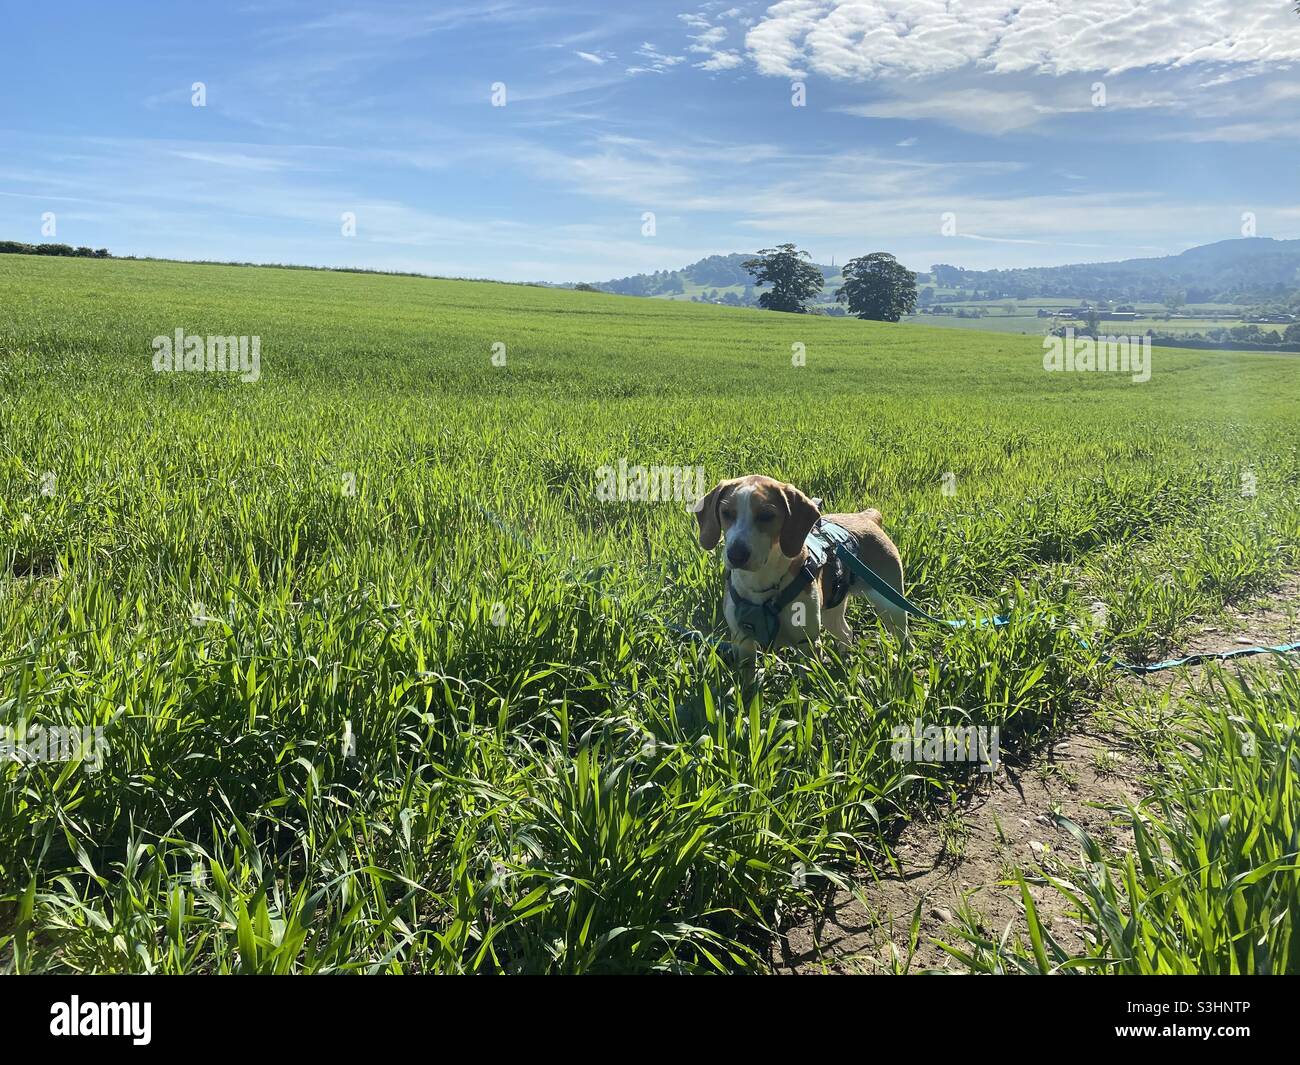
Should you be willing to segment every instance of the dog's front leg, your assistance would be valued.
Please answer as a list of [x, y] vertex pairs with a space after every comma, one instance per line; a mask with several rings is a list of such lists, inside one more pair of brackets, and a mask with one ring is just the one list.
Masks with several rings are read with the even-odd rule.
[[854, 638], [846, 618], [847, 598], [837, 606], [824, 612], [822, 616], [822, 624], [826, 631], [842, 646], [847, 647], [852, 645]]
[[733, 633], [730, 643], [733, 658], [737, 664], [746, 663], [752, 664], [755, 660], [760, 649], [757, 643], [750, 637]]
[[759, 647], [751, 640], [737, 644], [733, 658], [735, 667], [740, 678], [741, 686], [747, 700], [751, 697], [757, 682], [757, 660]]
[[739, 627], [734, 606], [728, 596], [724, 606], [724, 616], [731, 636], [730, 643], [730, 657], [734, 665], [742, 669], [745, 675], [752, 678], [754, 674], [756, 658], [760, 647], [753, 637]]

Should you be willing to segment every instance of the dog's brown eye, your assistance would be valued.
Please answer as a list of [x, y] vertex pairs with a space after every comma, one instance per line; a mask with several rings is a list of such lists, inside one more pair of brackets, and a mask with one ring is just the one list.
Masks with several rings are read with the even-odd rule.
[[764, 512], [759, 515], [759, 520], [761, 523], [771, 521], [775, 516], [775, 511], [770, 511], [768, 512]]

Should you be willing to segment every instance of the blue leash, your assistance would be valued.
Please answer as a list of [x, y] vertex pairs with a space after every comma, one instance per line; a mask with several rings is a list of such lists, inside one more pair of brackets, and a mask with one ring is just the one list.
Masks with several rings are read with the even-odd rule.
[[915, 617], [955, 629], [967, 627], [1003, 627], [1011, 621], [1010, 615], [1000, 615], [976, 619], [970, 621], [943, 619], [931, 614], [912, 602], [863, 563], [852, 550], [857, 545], [850, 534], [841, 527], [829, 521], [821, 520], [813, 530], [813, 535], [819, 535], [831, 543], [841, 562], [872, 589], [896, 607]]
[[[882, 597], [899, 609], [924, 620], [956, 629], [962, 628], [969, 624], [975, 626], [1003, 627], [1011, 621], [1010, 614], [982, 618], [971, 621], [942, 619], [933, 615], [919, 607], [886, 582], [851, 552], [852, 539], [844, 530], [835, 524], [823, 521], [818, 528], [819, 532], [834, 543], [836, 553], [845, 566]], [[1113, 668], [1140, 675], [1151, 674], [1179, 667], [1213, 661], [1221, 661], [1264, 654], [1281, 655], [1300, 652], [1300, 642], [1285, 645], [1245, 647], [1228, 651], [1200, 653], [1148, 665], [1126, 662], [1103, 650], [1102, 658]], [[1086, 642], [1080, 641], [1083, 647], [1088, 648]]]
[[1149, 665], [1143, 665], [1125, 662], [1104, 651], [1102, 657], [1114, 668], [1137, 674], [1146, 674], [1155, 673], [1181, 666], [1198, 664], [1211, 661], [1224, 661], [1236, 658], [1253, 656], [1263, 654], [1282, 655], [1300, 652], [1300, 642], [1283, 645], [1246, 647], [1229, 651], [1198, 653], [1179, 659], [1174, 659]]

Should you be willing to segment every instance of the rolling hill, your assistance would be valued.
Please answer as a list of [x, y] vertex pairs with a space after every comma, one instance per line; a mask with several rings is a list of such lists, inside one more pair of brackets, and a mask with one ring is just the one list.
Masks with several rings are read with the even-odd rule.
[[[936, 263], [928, 273], [918, 274], [918, 285], [934, 289], [933, 298], [940, 302], [946, 293], [965, 299], [1031, 299], [1037, 297], [1162, 303], [1171, 296], [1180, 296], [1184, 302], [1246, 304], [1268, 301], [1292, 302], [1300, 288], [1300, 240], [1242, 238], [1193, 247], [1177, 255], [1050, 267], [978, 271]], [[751, 279], [741, 264], [753, 253], [710, 256], [680, 269], [641, 274], [595, 283], [595, 287], [617, 294], [645, 296], [684, 296], [730, 290], [743, 303], [753, 302]], [[839, 284], [838, 267], [820, 265], [830, 289]]]

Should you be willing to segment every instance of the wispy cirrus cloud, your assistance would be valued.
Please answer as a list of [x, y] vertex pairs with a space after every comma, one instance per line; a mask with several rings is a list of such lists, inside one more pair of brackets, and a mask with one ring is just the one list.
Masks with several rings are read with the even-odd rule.
[[640, 61], [629, 67], [625, 71], [629, 76], [644, 73], [663, 73], [685, 61], [685, 57], [663, 53], [653, 43], [646, 41], [635, 52]]

